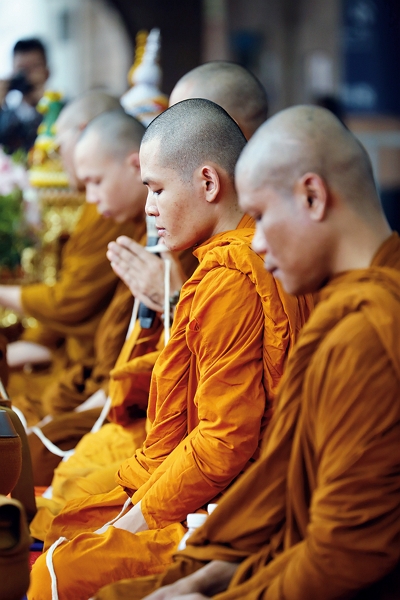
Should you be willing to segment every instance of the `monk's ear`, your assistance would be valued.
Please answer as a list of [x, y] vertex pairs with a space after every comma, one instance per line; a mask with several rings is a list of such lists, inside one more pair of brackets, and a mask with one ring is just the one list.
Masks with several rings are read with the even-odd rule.
[[325, 182], [323, 180], [318, 174], [310, 172], [302, 176], [297, 182], [295, 188], [296, 195], [304, 210], [306, 210], [312, 221], [320, 221], [324, 220], [326, 213], [328, 201], [328, 194]]
[[128, 156], [127, 160], [129, 165], [140, 172], [140, 168], [139, 153], [140, 152], [136, 151], [128, 155]]
[[210, 203], [215, 202], [217, 198], [221, 188], [220, 179], [219, 175], [215, 168], [211, 166], [202, 166], [200, 173], [201, 183], [206, 201]]

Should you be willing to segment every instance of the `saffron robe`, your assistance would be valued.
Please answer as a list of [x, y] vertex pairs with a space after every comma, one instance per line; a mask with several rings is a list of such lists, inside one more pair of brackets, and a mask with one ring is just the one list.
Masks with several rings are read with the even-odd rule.
[[[109, 418], [113, 423], [107, 423], [97, 432], [89, 433], [101, 409], [57, 415], [52, 422], [42, 428], [43, 432], [51, 441], [64, 450], [76, 447], [74, 455], [64, 461], [48, 451], [37, 436], [33, 434], [28, 437], [30, 445], [36, 485], [52, 485], [52, 499], [37, 497], [38, 511], [31, 525], [32, 536], [44, 540], [54, 516], [58, 514], [68, 500], [81, 496], [108, 492], [115, 488], [115, 474], [122, 461], [130, 457], [143, 443], [146, 435], [145, 422], [151, 375], [155, 361], [164, 345], [163, 326], [158, 315], [150, 329], [142, 330], [138, 320], [128, 340], [123, 344], [130, 316], [126, 310], [124, 299], [132, 306], [133, 300], [129, 290], [121, 283], [113, 300], [103, 319], [99, 329], [96, 350], [97, 361], [93, 369], [72, 369], [73, 378], [61, 381], [60, 396], [65, 389], [74, 398], [82, 401], [92, 394], [100, 384], [104, 386], [110, 377], [108, 392], [112, 402]], [[182, 251], [178, 256], [183, 271], [190, 277], [199, 262], [190, 251]], [[116, 353], [124, 344], [115, 365]]]
[[[108, 494], [71, 501], [55, 519], [46, 541], [47, 547], [62, 535], [71, 540], [58, 547], [53, 555], [59, 593], [64, 600], [86, 598], [102, 585], [128, 576], [161, 572], [170, 561], [172, 553], [184, 532], [181, 523], [188, 513], [198, 509], [223, 491], [258, 456], [259, 446], [288, 353], [312, 306], [311, 299], [288, 297], [269, 273], [264, 272], [263, 259], [250, 248], [254, 230], [247, 227], [252, 221], [244, 216], [237, 230], [216, 235], [194, 251], [201, 262], [192, 277], [184, 286], [176, 312], [171, 339], [155, 364], [150, 393], [148, 415], [151, 425], [143, 447], [121, 466], [117, 478], [121, 486]], [[111, 527], [103, 534], [92, 533], [109, 520], [116, 517], [127, 495], [128, 490], [134, 504], [140, 500], [143, 514], [150, 529], [136, 534]], [[50, 580], [46, 565], [46, 556], [41, 556], [34, 566], [29, 599], [51, 598]]]
[[[119, 280], [112, 270], [106, 255], [108, 243], [120, 235], [125, 234], [138, 240], [143, 236], [145, 229], [145, 222], [118, 224], [111, 220], [107, 220], [98, 214], [95, 206], [87, 204], [71, 237], [64, 246], [61, 267], [58, 280], [52, 287], [43, 283], [23, 286], [21, 293], [22, 304], [25, 312], [39, 320], [38, 327], [28, 328], [21, 337], [26, 340], [49, 346], [53, 351], [53, 364], [46, 370], [27, 374], [22, 371], [13, 371], [10, 375], [8, 394], [13, 398], [13, 404], [26, 413], [29, 424], [35, 423], [46, 414], [40, 410], [43, 391], [62, 373], [63, 369], [82, 361], [92, 360], [94, 353], [94, 339], [102, 317], [113, 296]], [[56, 349], [56, 345], [64, 339], [64, 347]]]
[[[61, 268], [57, 282], [52, 286], [41, 283], [23, 286], [21, 294], [22, 305], [25, 313], [33, 317], [53, 332], [66, 340], [68, 360], [72, 362], [93, 355], [94, 338], [100, 321], [112, 298], [118, 282], [118, 278], [113, 271], [106, 256], [108, 242], [115, 240], [120, 235], [128, 235], [139, 242], [145, 231], [144, 219], [137, 223], [130, 221], [120, 224], [99, 215], [95, 206], [90, 204], [85, 204], [83, 212], [70, 238], [63, 248]], [[41, 344], [41, 338], [36, 336], [35, 330], [28, 330], [24, 338]]]
[[[288, 364], [260, 460], [230, 490], [204, 525], [191, 536], [184, 551], [176, 555], [175, 562], [162, 577], [124, 581], [106, 587], [95, 595], [96, 600], [139, 599], [158, 588], [195, 571], [211, 559], [241, 563], [227, 590], [214, 596], [218, 600], [248, 599], [283, 600], [326, 600], [356, 598], [360, 600], [393, 600], [400, 597], [400, 402], [400, 271], [380, 266], [339, 274], [322, 290], [320, 301], [302, 333]], [[386, 247], [374, 259], [384, 259]]]
[[[41, 428], [44, 435], [63, 450], [73, 449], [84, 434], [89, 432], [102, 409], [95, 409], [81, 413], [71, 412], [99, 389], [103, 389], [107, 394], [110, 371], [114, 366], [123, 345], [129, 325], [134, 300], [130, 291], [121, 281], [110, 304], [101, 321], [95, 337], [95, 357], [83, 360], [62, 371], [51, 385], [46, 388], [41, 399], [36, 402], [33, 408], [38, 416], [52, 415], [55, 419]], [[61, 458], [50, 453], [35, 434], [30, 434], [28, 438], [33, 464], [35, 485], [41, 486], [50, 485], [54, 470]]]

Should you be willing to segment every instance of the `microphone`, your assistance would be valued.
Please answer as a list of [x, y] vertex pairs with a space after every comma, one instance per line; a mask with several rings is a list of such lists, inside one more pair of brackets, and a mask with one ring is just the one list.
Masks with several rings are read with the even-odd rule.
[[[138, 315], [139, 321], [142, 329], [149, 329], [152, 327], [156, 313], [154, 310], [148, 308], [145, 304], [141, 302], [139, 306]], [[149, 247], [155, 247], [158, 243], [158, 233], [157, 229], [155, 225], [155, 216], [146, 216], [147, 237], [146, 246]]]

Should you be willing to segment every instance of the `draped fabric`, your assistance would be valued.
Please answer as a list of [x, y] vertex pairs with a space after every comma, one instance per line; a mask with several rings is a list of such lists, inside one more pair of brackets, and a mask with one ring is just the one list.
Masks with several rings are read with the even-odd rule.
[[239, 561], [239, 567], [227, 591], [216, 595], [215, 599], [320, 600], [356, 598], [360, 600], [393, 600], [400, 597], [400, 445], [400, 359], [399, 346], [400, 324], [400, 239], [395, 233], [381, 247], [373, 259], [371, 268], [337, 275], [322, 291], [320, 301], [303, 330], [289, 362], [278, 396], [276, 409], [266, 434], [261, 457], [227, 493], [204, 525], [191, 536], [185, 550], [175, 555], [175, 561], [162, 576], [126, 580], [105, 587], [96, 594], [96, 600], [140, 599], [156, 588], [173, 582], [197, 570], [209, 560]]
[[[36, 435], [30, 435], [29, 440], [33, 460], [36, 485], [52, 485], [52, 499], [37, 497], [38, 512], [30, 527], [36, 538], [44, 540], [53, 519], [69, 499], [111, 491], [115, 486], [115, 475], [122, 461], [132, 455], [142, 445], [146, 435], [145, 422], [151, 374], [155, 362], [164, 344], [161, 318], [156, 315], [152, 328], [142, 331], [138, 321], [128, 339], [123, 343], [131, 316], [133, 297], [121, 281], [110, 306], [103, 318], [98, 331], [94, 367], [90, 368], [90, 364], [74, 367], [68, 373], [70, 378], [62, 379], [54, 387], [62, 399], [64, 390], [79, 404], [101, 386], [106, 387], [110, 377], [108, 393], [113, 403], [109, 417], [115, 423], [108, 423], [95, 433], [89, 433], [100, 413], [100, 409], [78, 412], [70, 412], [56, 415], [52, 422], [43, 427], [43, 432], [51, 441], [64, 450], [75, 448], [75, 453], [65, 461], [50, 453]], [[198, 263], [191, 251], [183, 251], [177, 256], [185, 273], [190, 276]], [[115, 360], [122, 345], [122, 350]]]
[[[25, 340], [50, 346], [53, 351], [53, 362], [49, 368], [32, 372], [14, 371], [10, 374], [9, 393], [13, 400], [13, 404], [25, 414], [29, 425], [33, 425], [48, 414], [55, 414], [74, 407], [82, 401], [79, 390], [86, 387], [90, 396], [89, 384], [85, 387], [85, 381], [92, 376], [99, 344], [96, 339], [102, 336], [101, 327], [105, 324], [102, 320], [116, 290], [118, 279], [111, 269], [106, 254], [108, 242], [123, 234], [129, 235], [139, 242], [145, 231], [145, 222], [117, 224], [98, 215], [95, 205], [85, 205], [83, 213], [72, 235], [64, 247], [59, 279], [53, 287], [41, 283], [22, 287], [22, 301], [25, 312], [39, 320], [39, 327], [26, 329], [22, 336]], [[116, 358], [115, 348], [111, 345], [109, 356], [104, 355], [103, 373], [111, 368]], [[95, 372], [94, 378], [102, 375]], [[63, 346], [55, 347], [63, 341]]]
[[[148, 409], [149, 428], [144, 445], [119, 470], [117, 479], [121, 486], [109, 493], [70, 501], [54, 520], [46, 541], [47, 547], [62, 535], [70, 540], [56, 549], [53, 556], [60, 597], [65, 598], [86, 598], [107, 581], [115, 581], [130, 574], [138, 576], [162, 571], [171, 558], [172, 552], [184, 530], [180, 523], [188, 513], [198, 509], [226, 489], [235, 478], [252, 463], [257, 456], [281, 374], [290, 349], [312, 306], [311, 299], [289, 297], [263, 268], [263, 259], [252, 251], [253, 221], [244, 216], [237, 230], [216, 235], [194, 251], [200, 263], [192, 277], [183, 287], [176, 313], [170, 341], [159, 357], [153, 372]], [[139, 499], [150, 531], [134, 534], [111, 527], [103, 534], [92, 533], [118, 513], [126, 497], [125, 488], [135, 504]], [[49, 579], [44, 556], [35, 564], [29, 598], [48, 598], [50, 591]], [[105, 555], [108, 559], [100, 573], [97, 567]], [[82, 576], [77, 574], [78, 563]]]
[[[72, 235], [63, 248], [61, 267], [58, 280], [53, 286], [42, 284], [32, 284], [23, 287], [21, 299], [25, 313], [36, 318], [46, 328], [61, 338], [65, 338], [67, 355], [71, 363], [93, 355], [94, 338], [100, 321], [112, 298], [117, 285], [118, 279], [112, 270], [106, 255], [108, 242], [115, 240], [119, 235], [128, 235], [139, 242], [145, 231], [144, 220], [135, 224], [131, 221], [120, 224], [99, 215], [95, 205], [85, 204], [83, 212]], [[25, 333], [25, 339], [41, 343], [42, 329], [37, 335], [33, 328]]]

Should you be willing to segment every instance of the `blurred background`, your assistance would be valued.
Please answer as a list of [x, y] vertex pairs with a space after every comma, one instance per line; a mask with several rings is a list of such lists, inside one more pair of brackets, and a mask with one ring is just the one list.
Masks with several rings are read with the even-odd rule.
[[386, 211], [393, 226], [400, 229], [400, 2], [396, 0], [188, 0], [21, 0], [0, 0], [0, 79], [8, 77], [11, 71], [13, 45], [20, 38], [38, 36], [47, 46], [51, 76], [46, 87], [61, 92], [67, 100], [86, 90], [99, 87], [119, 96], [128, 89], [127, 73], [133, 61], [135, 36], [142, 29], [160, 28], [162, 40], [160, 58], [163, 74], [162, 91], [168, 94], [181, 75], [202, 62], [215, 59], [229, 59], [240, 63], [255, 73], [266, 87], [270, 100], [271, 114], [282, 108], [299, 103], [319, 103], [332, 107], [360, 138], [371, 155]]

